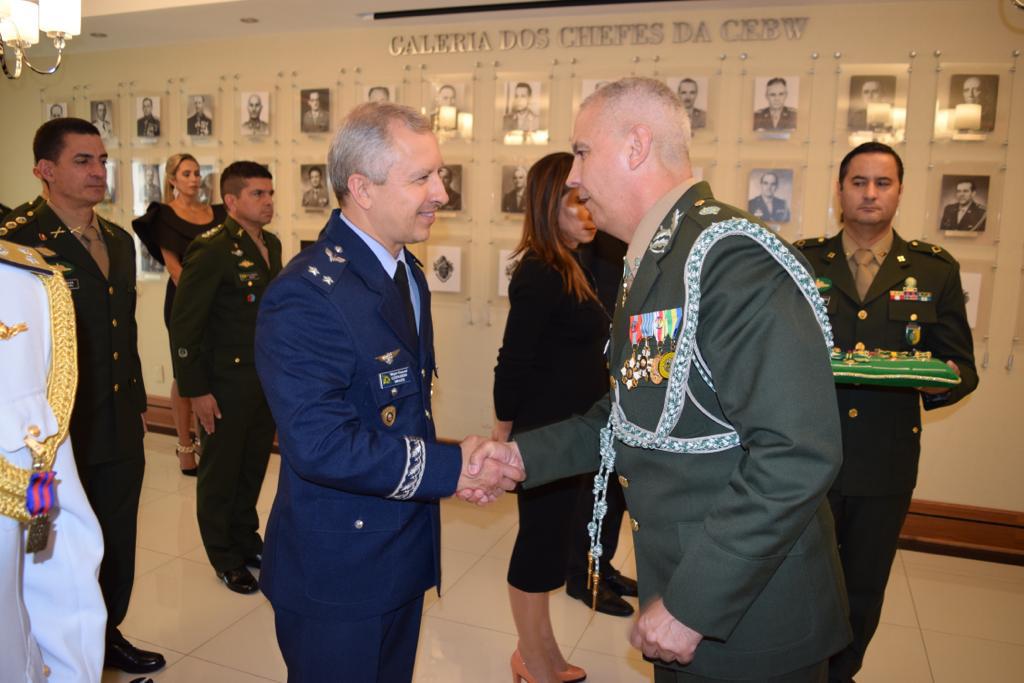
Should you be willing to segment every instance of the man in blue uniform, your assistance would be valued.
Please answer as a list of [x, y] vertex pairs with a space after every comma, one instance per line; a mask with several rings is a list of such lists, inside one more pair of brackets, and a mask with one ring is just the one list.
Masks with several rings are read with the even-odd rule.
[[274, 609], [278, 641], [292, 681], [398, 682], [411, 680], [424, 591], [440, 584], [439, 499], [473, 488], [481, 492], [475, 499], [492, 497], [524, 477], [520, 469], [489, 460], [475, 480], [462, 471], [478, 441], [470, 437], [461, 446], [437, 443], [429, 398], [435, 366], [429, 292], [418, 263], [404, 245], [427, 240], [436, 212], [447, 200], [439, 173], [443, 162], [428, 119], [407, 107], [390, 103], [366, 103], [353, 110], [332, 143], [328, 158], [329, 175], [342, 209], [334, 211], [319, 240], [292, 260], [268, 289], [261, 304], [256, 333], [256, 367], [279, 430], [282, 460], [278, 490], [266, 531], [261, 584]]

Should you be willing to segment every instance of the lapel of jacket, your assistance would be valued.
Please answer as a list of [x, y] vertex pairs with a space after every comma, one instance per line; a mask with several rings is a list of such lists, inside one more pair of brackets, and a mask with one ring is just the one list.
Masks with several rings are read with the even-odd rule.
[[418, 336], [421, 368], [432, 348], [432, 334], [429, 311], [431, 303], [429, 287], [422, 270], [422, 264], [406, 247], [405, 256], [411, 275], [419, 293], [420, 305], [420, 312]]
[[[224, 223], [224, 229], [228, 231], [234, 242], [243, 253], [245, 258], [254, 263], [257, 270], [269, 281], [271, 274], [270, 268], [268, 264], [264, 259], [258, 248], [245, 229], [229, 216]], [[265, 240], [268, 251], [268, 259], [270, 255], [269, 240]]]
[[893, 231], [893, 243], [889, 253], [881, 265], [865, 297], [864, 306], [888, 291], [895, 285], [903, 282], [907, 275], [907, 270], [911, 263], [912, 257], [906, 242]]
[[107, 245], [109, 261], [109, 280], [128, 280], [134, 283], [135, 260], [134, 242], [129, 235], [110, 223], [100, 216], [97, 216], [100, 227]]
[[[335, 210], [327, 227], [327, 237], [342, 246], [344, 250], [343, 254], [348, 260], [348, 269], [363, 281], [367, 288], [379, 296], [378, 310], [382, 318], [404, 345], [407, 351], [417, 357], [419, 347], [414, 331], [409, 328], [403, 301], [392, 279], [387, 273], [374, 253], [340, 216], [340, 211]], [[421, 320], [424, 314], [422, 308], [423, 294], [425, 287], [421, 287]]]
[[859, 307], [860, 299], [848, 264], [846, 260], [840, 232], [828, 240], [824, 249], [817, 249], [817, 258], [811, 262], [812, 269], [815, 275], [828, 278], [832, 282], [832, 287], [842, 293]]
[[86, 271], [94, 278], [101, 281], [105, 279], [95, 260], [78, 238], [71, 231], [45, 202], [37, 211], [38, 217], [36, 221], [40, 236], [45, 236], [45, 240], [39, 239], [42, 246], [48, 247], [65, 259], [80, 268]]
[[[629, 322], [630, 316], [640, 312], [641, 307], [661, 275], [661, 262], [672, 250], [680, 232], [685, 215], [697, 200], [714, 198], [707, 182], [699, 182], [688, 189], [662, 220], [651, 243], [658, 241], [659, 232], [671, 231], [664, 248], [653, 252], [648, 244], [646, 247], [637, 273], [624, 303], [620, 297], [613, 319], [611, 358], [613, 374], [618, 372], [618, 368], [622, 355], [630, 345], [629, 334]], [[679, 287], [682, 288], [682, 282], [678, 282]]]

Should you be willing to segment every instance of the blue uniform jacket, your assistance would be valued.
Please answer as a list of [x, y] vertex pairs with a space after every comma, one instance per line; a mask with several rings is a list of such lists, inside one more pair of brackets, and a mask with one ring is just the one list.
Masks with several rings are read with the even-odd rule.
[[[391, 611], [440, 583], [440, 520], [438, 499], [453, 494], [461, 469], [460, 447], [436, 443], [430, 403], [430, 385], [435, 366], [429, 292], [420, 268], [410, 267], [422, 301], [419, 338], [409, 328], [398, 289], [375, 256], [335, 210], [319, 240], [296, 256], [267, 289], [258, 314], [255, 350], [257, 371], [278, 427], [282, 458], [278, 490], [268, 522], [260, 583], [273, 606], [312, 616], [356, 620]], [[408, 265], [416, 260], [406, 251]]]

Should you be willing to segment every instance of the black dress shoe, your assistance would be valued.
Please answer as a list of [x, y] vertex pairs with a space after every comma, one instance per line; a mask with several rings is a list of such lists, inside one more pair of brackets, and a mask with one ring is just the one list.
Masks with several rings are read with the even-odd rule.
[[225, 584], [232, 591], [242, 594], [250, 594], [258, 591], [258, 582], [244, 565], [225, 572], [217, 571], [217, 575]]
[[104, 666], [108, 668], [114, 668], [129, 673], [149, 673], [163, 668], [166, 664], [165, 658], [160, 653], [139, 649], [127, 641], [119, 632], [109, 638], [106, 646]]
[[610, 589], [620, 596], [638, 597], [638, 588], [636, 580], [625, 576], [616, 570], [615, 572], [602, 577], [602, 581], [607, 583]]
[[261, 569], [262, 559], [262, 554], [257, 554], [254, 556], [245, 558], [244, 563], [247, 567], [254, 569]]
[[[603, 578], [599, 584], [596, 607], [596, 611], [613, 616], [627, 617], [633, 614], [634, 608], [607, 585]], [[568, 595], [581, 601], [589, 607], [593, 607], [593, 600], [591, 592], [583, 587], [567, 585], [566, 590]]]

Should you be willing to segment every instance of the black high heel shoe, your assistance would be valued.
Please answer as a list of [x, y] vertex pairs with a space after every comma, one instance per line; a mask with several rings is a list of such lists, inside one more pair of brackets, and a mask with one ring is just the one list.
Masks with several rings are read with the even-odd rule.
[[196, 477], [198, 473], [198, 465], [191, 468], [180, 468], [180, 463], [182, 455], [191, 454], [195, 459], [196, 455], [196, 444], [194, 442], [188, 446], [176, 445], [176, 454], [179, 459], [179, 467], [182, 475]]

